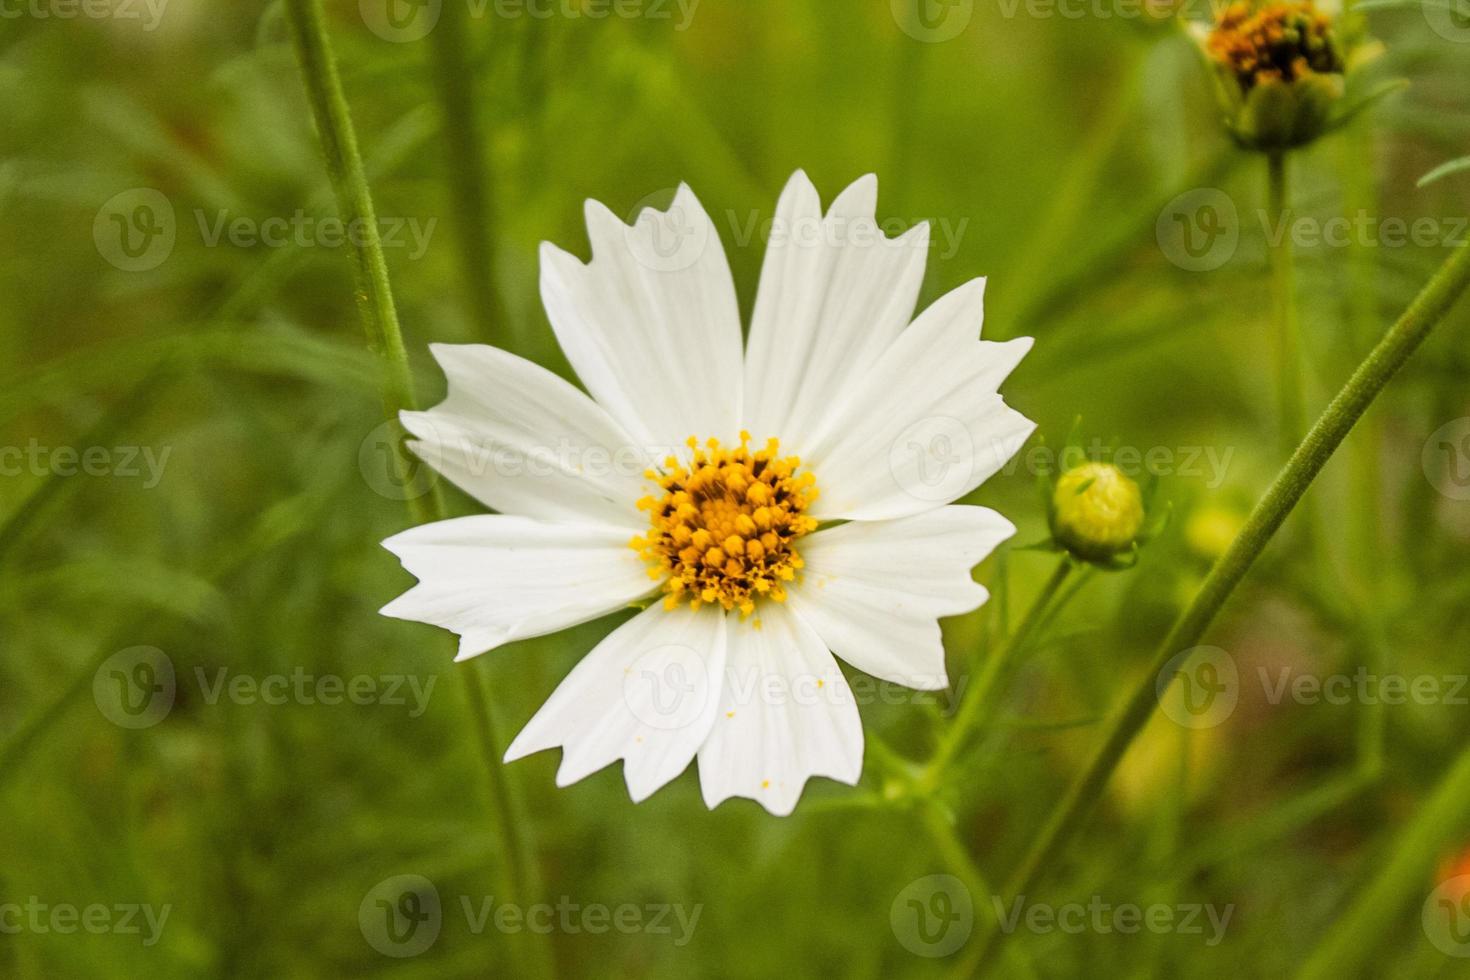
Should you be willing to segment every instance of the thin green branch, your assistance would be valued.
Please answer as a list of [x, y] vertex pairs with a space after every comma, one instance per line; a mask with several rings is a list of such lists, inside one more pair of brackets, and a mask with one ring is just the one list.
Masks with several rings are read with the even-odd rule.
[[443, 140], [454, 209], [461, 277], [470, 308], [481, 338], [488, 340], [500, 337], [508, 322], [494, 267], [494, 232], [496, 223], [493, 201], [484, 181], [489, 170], [482, 149], [482, 130], [466, 48], [468, 11], [466, 4], [450, 3], [443, 6], [437, 26], [431, 33], [433, 74], [441, 110], [440, 134]]
[[[59, 506], [69, 492], [74, 492], [80, 481], [62, 477], [53, 466], [36, 488], [10, 513], [0, 520], [0, 561], [25, 537], [47, 511]], [[81, 446], [109, 446], [114, 444], [115, 436], [131, 421], [138, 417], [171, 380], [168, 362], [164, 360], [143, 378], [84, 435], [75, 444]]]
[[[1397, 927], [1410, 907], [1432, 900], [1432, 874], [1438, 861], [1463, 841], [1466, 814], [1470, 811], [1470, 750], [1463, 751], [1407, 828], [1395, 835], [1397, 843], [1381, 870], [1344, 915], [1331, 921], [1322, 941], [1297, 975], [1298, 980], [1328, 980], [1356, 976], [1370, 960], [1380, 961], [1384, 955], [1375, 947], [1387, 930]], [[1445, 940], [1458, 943], [1459, 936], [1447, 934]], [[1459, 895], [1449, 899], [1458, 911]]]
[[1272, 294], [1276, 328], [1280, 438], [1284, 454], [1288, 454], [1299, 442], [1305, 427], [1300, 342], [1301, 332], [1296, 296], [1294, 249], [1289, 227], [1289, 200], [1287, 158], [1285, 153], [1272, 153], [1267, 156], [1268, 172], [1268, 213], [1275, 238], [1269, 249]]
[[1049, 617], [1049, 608], [1074, 567], [1070, 558], [1064, 556], [1034, 601], [1009, 642], [989, 658], [980, 677], [962, 704], [952, 724], [937, 747], [921, 778], [921, 786], [931, 789], [939, 784], [946, 769], [993, 705], [1004, 678], [1023, 654], [1040, 624]]
[[[350, 252], [354, 262], [357, 304], [368, 347], [379, 355], [383, 371], [383, 398], [385, 413], [391, 419], [415, 405], [413, 382], [390, 282], [375, 210], [355, 132], [326, 31], [320, 0], [288, 0], [286, 7], [288, 21], [329, 176], [344, 225], [357, 231]], [[429, 494], [410, 503], [416, 520], [432, 520], [440, 508], [437, 500]], [[400, 475], [406, 478], [409, 468], [402, 440], [395, 440], [395, 455]]]
[[[415, 406], [412, 378], [400, 328], [375, 213], [350, 114], [328, 38], [320, 0], [286, 0], [287, 17], [307, 93], [342, 219], [348, 226], [361, 228], [352, 250], [356, 270], [358, 305], [369, 347], [378, 352], [383, 363], [384, 406], [391, 418]], [[508, 901], [527, 901], [541, 892], [533, 849], [523, 830], [522, 809], [500, 765], [500, 747], [488, 698], [474, 666], [460, 671], [466, 686], [466, 697], [483, 754], [504, 867], [511, 892]], [[521, 949], [527, 956], [526, 973], [551, 977], [555, 969], [546, 937], [534, 933]], [[418, 520], [436, 520], [445, 517], [439, 497], [429, 493], [409, 502], [410, 514]], [[396, 456], [401, 476], [409, 473], [403, 445], [399, 439]]]
[[[32, 712], [0, 746], [0, 787], [5, 786], [17, 774], [34, 749], [44, 743], [43, 736], [64, 717], [69, 709], [91, 691], [95, 675], [107, 658], [158, 624], [157, 612], [150, 610], [126, 621], [125, 625], [112, 633], [108, 641], [99, 645], [52, 701]], [[200, 576], [210, 583], [221, 584], [256, 557], [283, 543], [283, 537], [273, 529], [281, 525], [279, 509], [272, 507], [261, 513], [250, 532], [220, 548], [203, 567]], [[295, 528], [311, 528], [317, 515], [327, 504], [326, 494], [301, 494], [302, 519], [289, 525]]]
[[[993, 901], [994, 893], [982, 871], [974, 862], [950, 816], [931, 800], [921, 806], [919, 816], [922, 824], [947, 868], [951, 869], [970, 894], [972, 907], [984, 907]], [[1017, 977], [1038, 977], [1039, 973], [1035, 965], [1018, 945], [1008, 948], [1009, 966]]]
[[[1159, 646], [1150, 665], [1111, 720], [1087, 767], [1078, 775], [1008, 883], [1007, 895], [1025, 894], [1045, 871], [1054, 868], [1127, 750], [1157, 707], [1156, 678], [1174, 655], [1193, 647], [1331, 456], [1384, 387], [1442, 319], [1470, 283], [1470, 246], [1467, 242], [1456, 249], [1361, 364], [1318, 419], [1250, 515], [1236, 539], [1211, 570], [1202, 587]], [[966, 961], [972, 972], [996, 937], [992, 923], [974, 940]]]

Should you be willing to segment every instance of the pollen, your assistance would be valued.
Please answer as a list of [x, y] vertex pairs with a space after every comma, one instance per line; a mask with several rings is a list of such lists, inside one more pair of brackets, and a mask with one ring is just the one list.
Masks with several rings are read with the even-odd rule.
[[1336, 38], [1331, 17], [1318, 9], [1308, 0], [1297, 2], [1269, 2], [1258, 6], [1244, 0], [1238, 0], [1221, 11], [1206, 43], [1210, 55], [1233, 71], [1244, 92], [1262, 83], [1291, 82], [1311, 74], [1342, 73], [1345, 69], [1344, 59]]
[[669, 456], [662, 468], [645, 474], [658, 485], [658, 491], [639, 500], [639, 507], [650, 514], [650, 529], [646, 536], [635, 537], [629, 544], [645, 558], [651, 578], [664, 580], [665, 606], [670, 609], [686, 601], [695, 610], [708, 603], [749, 616], [759, 600], [786, 601], [787, 589], [804, 566], [795, 541], [817, 528], [817, 521], [804, 513], [819, 494], [812, 473], [800, 471], [800, 458], [780, 455], [779, 441], [771, 438], [761, 450], [751, 450], [749, 433], [742, 432], [738, 446], [726, 448], [712, 437], [702, 444], [693, 436], [687, 441], [694, 454], [686, 463]]

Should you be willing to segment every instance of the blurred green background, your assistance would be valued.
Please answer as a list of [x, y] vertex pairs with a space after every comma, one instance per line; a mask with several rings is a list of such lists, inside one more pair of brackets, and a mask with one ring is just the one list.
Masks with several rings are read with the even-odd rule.
[[[514, 976], [528, 935], [474, 928], [460, 902], [499, 897], [503, 871], [460, 671], [482, 672], [503, 745], [617, 617], [452, 667], [449, 636], [375, 613], [411, 581], [377, 542], [408, 524], [399, 486], [387, 476], [378, 374], [354, 309], [350, 252], [306, 231], [301, 243], [213, 235], [221, 221], [314, 220], [335, 212], [280, 4], [162, 0], [81, 7], [58, 0], [0, 4], [0, 355], [0, 463], [0, 813], [0, 976]], [[978, 0], [915, 9], [903, 0], [646, 0], [609, 10], [576, 3], [458, 7], [420, 36], [429, 9], [331, 0], [328, 20], [381, 218], [400, 227], [387, 258], [424, 404], [443, 393], [428, 342], [492, 342], [567, 373], [536, 294], [536, 244], [545, 238], [585, 256], [584, 197], [628, 216], [689, 181], [719, 225], [747, 317], [763, 251], [759, 228], [792, 170], [805, 167], [827, 200], [867, 171], [880, 175], [879, 219], [935, 224], [922, 305], [977, 274], [990, 276], [986, 336], [1038, 338], [1006, 394], [1056, 446], [1081, 415], [1081, 434], [1165, 456], [1157, 495], [1174, 519], [1133, 571], [1093, 575], [1037, 647], [943, 796], [978, 867], [1004, 879], [1092, 746], [1100, 718], [1145, 668], [1150, 650], [1278, 466], [1262, 163], [1222, 137], [1206, 71], [1182, 31], [1099, 4], [1057, 9]], [[1283, 976], [1298, 966], [1376, 869], [1470, 731], [1463, 705], [1271, 702], [1254, 679], [1260, 671], [1464, 676], [1470, 598], [1470, 504], [1453, 493], [1456, 461], [1422, 453], [1433, 432], [1470, 412], [1466, 313], [1460, 309], [1397, 381], [1311, 492], [1326, 551], [1307, 562], [1299, 511], [1208, 635], [1241, 666], [1241, 703], [1221, 725], [1194, 731], [1160, 717], [1144, 732], [1064, 866], [1048, 869], [1045, 901], [1233, 908], [1222, 942], [1189, 932], [1017, 930], [997, 971], [1004, 976]], [[550, 903], [700, 909], [692, 933], [556, 931], [549, 937], [561, 975], [590, 977], [933, 976], [954, 966], [896, 926], [906, 888], [955, 868], [904, 806], [872, 806], [873, 765], [861, 790], [815, 782], [787, 820], [740, 800], [706, 812], [692, 769], [641, 806], [629, 803], [617, 766], [557, 791], [554, 752], [508, 766]], [[1413, 84], [1294, 160], [1293, 206], [1303, 218], [1434, 219], [1434, 241], [1393, 244], [1383, 235], [1298, 249], [1310, 410], [1314, 414], [1465, 230], [1470, 181], [1450, 178], [1416, 189], [1417, 177], [1470, 147], [1470, 41], [1411, 9], [1374, 12], [1371, 27], [1387, 47], [1370, 74]], [[1012, 549], [976, 570], [997, 597], [977, 614], [946, 622], [953, 680], [963, 685], [1055, 566], [1049, 554]], [[384, 956], [369, 936], [373, 889], [398, 874], [427, 877], [444, 906], [438, 938], [416, 956]], [[1374, 976], [1470, 976], [1432, 942], [1415, 906], [1382, 927]], [[948, 695], [862, 708], [865, 726], [921, 761], [948, 720]], [[1032, 466], [1023, 459], [974, 495], [1017, 521], [1021, 546], [1046, 534]], [[279, 705], [212, 687], [300, 675], [376, 684], [363, 705], [289, 694]], [[159, 666], [160, 650], [176, 677], [164, 714], [125, 728], [110, 685]], [[1204, 199], [1238, 236], [1199, 268], [1178, 237]], [[30, 905], [110, 908], [101, 929], [14, 926]], [[169, 915], [156, 935], [120, 928], [127, 905]], [[991, 895], [973, 894], [975, 916], [995, 915]], [[454, 513], [476, 505], [444, 485]]]

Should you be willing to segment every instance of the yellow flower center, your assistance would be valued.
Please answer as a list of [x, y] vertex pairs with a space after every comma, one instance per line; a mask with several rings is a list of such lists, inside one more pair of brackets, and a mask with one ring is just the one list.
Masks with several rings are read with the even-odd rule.
[[742, 431], [738, 447], [724, 448], [712, 437], [702, 447], [694, 436], [687, 441], [694, 453], [686, 464], [668, 456], [661, 470], [650, 470], [644, 475], [658, 483], [662, 494], [646, 496], [637, 505], [650, 513], [650, 532], [629, 542], [649, 564], [650, 578], [665, 579], [665, 607], [671, 609], [687, 599], [692, 609], [711, 603], [749, 615], [760, 597], [785, 601], [785, 587], [804, 565], [794, 542], [817, 527], [817, 521], [803, 513], [818, 494], [812, 473], [797, 473], [801, 461], [795, 456], [779, 456], [779, 441], [771, 438], [759, 452], [749, 450], [750, 434]]
[[1244, 0], [1238, 0], [1221, 11], [1206, 44], [1210, 54], [1233, 71], [1244, 90], [1268, 82], [1291, 82], [1312, 73], [1343, 73], [1345, 65], [1330, 16], [1318, 10], [1310, 0], [1294, 2], [1268, 2], [1258, 7]]

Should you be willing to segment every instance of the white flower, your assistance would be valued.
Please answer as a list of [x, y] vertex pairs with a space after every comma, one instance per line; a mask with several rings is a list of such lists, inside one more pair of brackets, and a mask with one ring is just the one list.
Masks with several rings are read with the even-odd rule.
[[403, 413], [415, 453], [498, 514], [465, 517], [414, 528], [384, 542], [420, 583], [382, 609], [385, 615], [439, 625], [460, 635], [459, 659], [588, 621], [662, 595], [610, 634], [579, 663], [509, 747], [506, 761], [561, 745], [558, 785], [573, 783], [621, 758], [631, 798], [641, 800], [683, 771], [695, 756], [707, 805], [740, 795], [787, 815], [812, 775], [854, 784], [861, 774], [863, 735], [855, 698], [832, 654], [879, 679], [929, 691], [948, 686], [938, 618], [971, 611], [988, 598], [969, 571], [1016, 529], [991, 509], [951, 504], [990, 476], [1025, 442], [1035, 425], [1005, 405], [996, 388], [1030, 348], [1031, 339], [979, 342], [984, 280], [961, 285], [911, 321], [924, 272], [928, 226], [889, 240], [875, 224], [877, 179], [865, 176], [841, 193], [824, 216], [814, 185], [799, 171], [786, 185], [772, 223], [749, 338], [743, 351], [735, 288], [714, 224], [689, 189], [681, 185], [668, 212], [644, 211], [631, 228], [595, 201], [585, 207], [593, 259], [588, 265], [548, 243], [541, 248], [541, 293], [558, 341], [591, 396], [526, 360], [484, 345], [433, 346], [450, 385], [447, 399], [431, 411]]

